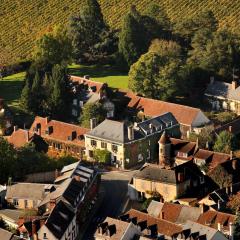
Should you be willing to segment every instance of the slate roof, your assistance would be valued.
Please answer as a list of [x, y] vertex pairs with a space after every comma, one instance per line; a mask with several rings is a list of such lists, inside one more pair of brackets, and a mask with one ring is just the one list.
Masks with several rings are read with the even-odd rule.
[[[110, 120], [106, 119], [101, 123], [85, 135], [88, 136], [99, 138], [122, 144], [125, 143], [131, 142], [133, 140], [129, 140], [128, 135], [128, 126], [129, 126], [126, 122], [122, 122]], [[179, 124], [171, 113], [165, 113], [160, 116], [155, 117], [137, 124], [137, 125], [138, 126], [133, 128], [134, 132], [134, 140], [136, 140], [157, 132], [161, 133], [165, 129], [172, 128], [170, 127], [175, 126]]]
[[[184, 125], [191, 126], [194, 122], [196, 119], [198, 114], [203, 112], [200, 109], [187, 106], [174, 103], [166, 102], [162, 101], [138, 96], [131, 92], [125, 92], [125, 94], [130, 100], [128, 104], [128, 108], [133, 109], [139, 110], [143, 110], [143, 111], [146, 116], [153, 117], [163, 114], [167, 112], [171, 112], [179, 123]], [[206, 123], [210, 121], [208, 119], [208, 121]]]
[[199, 170], [195, 164], [194, 165], [191, 161], [177, 166], [171, 169], [167, 169], [163, 168], [156, 164], [146, 164], [135, 174], [134, 174], [133, 178], [142, 179], [146, 179], [146, 180], [159, 182], [173, 184], [177, 184], [179, 183], [177, 174], [180, 172], [182, 173], [185, 172], [184, 181], [188, 180], [190, 178], [198, 178], [200, 173]]
[[[198, 237], [203, 236], [208, 240], [212, 240], [214, 236], [218, 231], [216, 229], [209, 227], [203, 225], [189, 220], [184, 224], [183, 229], [186, 230], [191, 229], [190, 234], [198, 233]], [[224, 236], [223, 233], [222, 236]], [[225, 239], [227, 240], [227, 238]]]
[[72, 221], [75, 215], [73, 209], [65, 203], [63, 201], [59, 201], [52, 211], [45, 224], [46, 226], [52, 233], [57, 239], [61, 239], [63, 235], [67, 229], [69, 225]]
[[42, 200], [45, 196], [45, 187], [47, 186], [46, 184], [32, 183], [17, 183], [7, 187], [6, 198], [7, 199], [15, 198], [22, 199], [23, 199]]
[[[84, 134], [85, 134], [90, 130], [76, 125], [63, 122], [55, 120], [48, 120], [48, 118], [45, 118], [37, 116], [34, 121], [30, 129], [31, 132], [33, 132], [37, 133], [37, 126], [41, 126], [41, 136], [46, 139], [53, 140], [73, 145], [75, 145], [83, 147], [85, 146], [84, 138]], [[69, 141], [69, 137], [72, 136], [72, 132], [73, 133], [77, 134], [75, 138]], [[46, 130], [47, 131], [49, 127], [52, 128], [52, 133], [48, 134], [46, 134]]]
[[213, 131], [217, 134], [218, 134], [223, 131], [227, 131], [232, 133], [232, 134], [236, 135], [240, 133], [240, 118], [238, 118], [234, 120], [217, 128]]
[[227, 99], [240, 101], [240, 86], [235, 89], [233, 88], [231, 83], [222, 82], [218, 81], [214, 81], [214, 82], [209, 84], [205, 92], [206, 96], [207, 95], [224, 98]]

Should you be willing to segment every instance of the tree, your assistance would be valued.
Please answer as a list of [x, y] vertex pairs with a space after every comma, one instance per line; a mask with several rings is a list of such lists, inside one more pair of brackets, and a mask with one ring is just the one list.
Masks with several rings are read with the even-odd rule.
[[217, 31], [218, 26], [218, 22], [215, 17], [212, 11], [202, 11], [204, 12], [200, 12], [197, 16], [191, 18], [187, 18], [186, 20], [179, 22], [175, 25], [175, 31], [182, 39], [179, 40], [185, 45], [183, 46], [189, 47], [190, 44], [193, 37], [198, 31], [209, 32], [213, 32]]
[[118, 46], [119, 52], [122, 55], [126, 62], [129, 67], [138, 60], [142, 53], [146, 52], [148, 47], [147, 40], [146, 40], [144, 27], [141, 24], [141, 17], [134, 6], [132, 6], [130, 11], [123, 19], [122, 24], [121, 31], [119, 35], [119, 42]]
[[67, 73], [65, 68], [59, 65], [55, 65], [52, 70], [51, 80], [53, 88], [50, 98], [50, 109], [49, 114], [53, 116], [54, 117], [61, 118], [67, 114], [67, 104], [69, 103], [69, 99], [70, 99], [68, 86], [69, 80]]
[[1, 138], [0, 139], [0, 180], [0, 184], [5, 183], [7, 182], [9, 177], [11, 177], [15, 176], [15, 172], [17, 163], [17, 153], [11, 144], [8, 143], [5, 139]]
[[67, 33], [67, 30], [61, 25], [57, 26], [55, 26], [52, 32], [45, 34], [37, 41], [36, 46], [34, 57], [35, 60], [39, 60], [46, 61], [53, 65], [56, 64], [70, 63], [72, 58], [72, 44], [70, 39]]
[[93, 153], [94, 158], [97, 162], [105, 164], [109, 164], [111, 161], [111, 153], [107, 150], [95, 149]]
[[147, 7], [144, 13], [142, 21], [151, 39], [157, 38], [170, 39], [172, 28], [172, 26], [169, 18], [166, 13], [159, 5], [154, 3], [150, 3]]
[[[110, 31], [109, 28], [104, 21], [100, 6], [96, 0], [87, 0], [82, 5], [80, 9], [79, 15], [71, 17], [70, 22], [69, 31], [73, 46], [73, 54], [75, 61], [79, 62], [83, 62], [94, 58], [94, 56], [99, 54], [98, 50], [101, 51], [101, 47], [98, 46], [102, 44], [104, 45], [103, 41], [105, 41], [107, 35], [109, 39], [109, 34], [105, 34]], [[115, 35], [111, 35], [112, 38]], [[109, 44], [109, 40], [107, 41]]]
[[232, 175], [227, 172], [221, 165], [219, 165], [216, 167], [208, 173], [208, 176], [221, 188], [227, 187], [231, 185], [233, 181], [232, 179]]
[[141, 56], [137, 62], [131, 66], [129, 73], [129, 88], [134, 92], [142, 95], [147, 97], [154, 98], [162, 100], [167, 100], [171, 98], [177, 90], [177, 82], [178, 76], [177, 74], [179, 70], [181, 65], [181, 60], [173, 58], [167, 54], [168, 50], [167, 49], [166, 53], [152, 52], [151, 47], [149, 52]]
[[240, 211], [240, 192], [237, 192], [237, 193], [231, 196], [230, 197], [229, 201], [227, 203], [227, 207], [231, 209], [231, 211], [235, 214]]
[[90, 126], [90, 120], [94, 118], [96, 118], [97, 123], [98, 123], [102, 122], [105, 118], [106, 117], [106, 113], [104, 109], [103, 108], [102, 104], [98, 103], [88, 103], [84, 105], [82, 113], [80, 117], [80, 121], [81, 125], [87, 128], [91, 127]]
[[207, 127], [204, 127], [200, 133], [199, 134], [191, 133], [190, 132], [189, 140], [192, 141], [198, 141], [199, 147], [205, 149], [209, 147], [210, 144], [211, 146], [214, 140], [213, 138], [213, 134], [214, 128], [211, 126]]
[[213, 147], [216, 152], [230, 153], [231, 151], [236, 149], [236, 140], [233, 135], [233, 134], [227, 131], [222, 131], [217, 137], [214, 147]]

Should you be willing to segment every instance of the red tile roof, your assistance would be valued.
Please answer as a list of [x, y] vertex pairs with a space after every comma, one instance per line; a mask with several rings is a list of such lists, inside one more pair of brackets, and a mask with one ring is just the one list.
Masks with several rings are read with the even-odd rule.
[[137, 222], [146, 221], [147, 221], [147, 225], [150, 226], [156, 224], [157, 224], [158, 230], [158, 232], [165, 235], [166, 236], [171, 236], [175, 234], [179, 233], [182, 231], [182, 227], [176, 224], [170, 222], [166, 220], [159, 219], [151, 216], [149, 214], [138, 211], [134, 209], [131, 209], [125, 214], [129, 214], [129, 217], [132, 218], [137, 218]]
[[220, 223], [223, 228], [227, 230], [229, 230], [229, 224], [235, 222], [236, 216], [231, 214], [215, 211], [209, 210], [208, 211], [200, 215], [200, 216], [197, 222], [204, 225], [207, 225], [216, 229], [218, 228], [218, 223]]
[[187, 106], [158, 100], [136, 96], [134, 93], [130, 92], [126, 92], [126, 96], [130, 98], [130, 101], [128, 105], [129, 108], [134, 108], [139, 110], [143, 109], [143, 111], [145, 115], [150, 117], [157, 116], [163, 114], [167, 112], [171, 112], [180, 124], [191, 126], [199, 113], [201, 111], [200, 109]]
[[178, 218], [183, 207], [183, 205], [170, 203], [166, 202], [165, 202], [161, 210], [161, 212], [159, 218], [163, 217], [161, 215], [163, 212], [164, 216], [164, 220], [166, 220], [172, 222], [176, 222]]
[[75, 83], [87, 85], [91, 88], [94, 87], [96, 88], [96, 93], [99, 93], [102, 89], [104, 85], [105, 85], [107, 84], [103, 83], [92, 81], [91, 80], [80, 77], [75, 76], [71, 76], [71, 81]]
[[22, 129], [18, 129], [12, 133], [11, 136], [7, 137], [8, 142], [14, 145], [14, 147], [18, 148], [22, 147], [30, 141], [31, 141], [34, 134], [33, 133], [33, 132], [26, 130]]
[[[84, 134], [85, 134], [90, 131], [90, 129], [84, 128], [76, 125], [63, 122], [55, 120], [49, 120], [48, 118], [44, 118], [37, 116], [34, 121], [29, 131], [36, 132], [36, 128], [39, 123], [41, 127], [41, 137], [42, 137], [46, 139], [53, 140], [69, 144], [83, 147], [85, 146], [84, 141]], [[72, 135], [73, 132], [76, 132], [76, 138], [72, 140], [68, 140], [68, 137]], [[48, 127], [52, 127], [52, 131], [53, 130], [51, 134], [45, 134], [48, 129]], [[82, 136], [81, 140], [77, 137]]]

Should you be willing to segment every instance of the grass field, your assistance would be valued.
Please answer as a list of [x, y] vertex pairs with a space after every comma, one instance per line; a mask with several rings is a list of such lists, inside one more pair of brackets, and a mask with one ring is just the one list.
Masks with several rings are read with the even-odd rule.
[[69, 67], [69, 74], [83, 77], [85, 75], [89, 75], [91, 80], [101, 82], [107, 83], [110, 87], [114, 88], [127, 89], [128, 87], [128, 74], [121, 71], [116, 68], [109, 65], [94, 65], [90, 66], [78, 65], [74, 64]]
[[21, 93], [23, 86], [23, 81], [25, 76], [25, 72], [21, 72], [21, 73], [16, 74], [3, 78], [3, 80], [0, 80], [0, 98], [1, 98], [5, 99], [6, 103], [11, 107], [18, 108], [19, 106], [19, 101], [21, 94]]

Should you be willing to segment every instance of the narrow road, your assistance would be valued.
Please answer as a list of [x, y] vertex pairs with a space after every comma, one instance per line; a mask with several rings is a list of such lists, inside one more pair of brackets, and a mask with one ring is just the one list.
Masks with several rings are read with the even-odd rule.
[[90, 240], [94, 239], [94, 234], [97, 228], [97, 225], [104, 220], [107, 216], [112, 217], [118, 217], [121, 213], [121, 211], [127, 199], [127, 191], [128, 187], [127, 186], [129, 181], [134, 173], [134, 171], [130, 171], [132, 172], [110, 172], [102, 174], [101, 188], [103, 188], [105, 193], [102, 203], [98, 210], [94, 216], [83, 238], [85, 240]]

